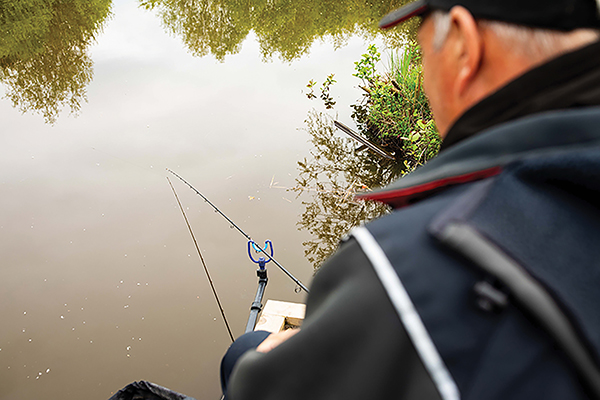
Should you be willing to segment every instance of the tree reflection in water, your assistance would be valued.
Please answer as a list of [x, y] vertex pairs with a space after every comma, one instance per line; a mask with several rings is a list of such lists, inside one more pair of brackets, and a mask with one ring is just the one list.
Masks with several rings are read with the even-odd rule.
[[333, 121], [325, 114], [314, 111], [309, 113], [306, 124], [314, 148], [310, 151], [312, 158], [298, 162], [299, 175], [296, 179], [297, 186], [292, 189], [299, 194], [309, 191], [313, 199], [303, 202], [305, 209], [298, 223], [299, 229], [306, 229], [314, 239], [304, 242], [305, 254], [316, 270], [336, 249], [342, 236], [361, 223], [374, 219], [388, 212], [389, 208], [381, 203], [355, 200], [354, 194], [389, 184], [403, 172], [401, 164], [383, 159], [367, 151], [356, 152], [357, 143], [351, 139], [334, 135]]
[[[366, 37], [373, 37], [380, 32], [377, 24], [380, 18], [389, 11], [407, 2], [409, 0], [280, 0], [276, 1], [268, 0], [139, 0], [142, 7], [158, 11], [166, 28], [181, 38], [192, 54], [199, 56], [212, 54], [221, 61], [226, 55], [238, 53], [242, 43], [251, 30], [255, 32], [264, 58], [268, 59], [277, 53], [283, 60], [290, 61], [306, 54], [314, 41], [326, 37], [331, 37], [337, 47], [342, 46], [351, 35], [362, 35]], [[416, 25], [415, 21], [387, 33], [390, 41], [400, 40], [402, 33], [410, 32], [414, 35]]]
[[92, 63], [86, 51], [110, 13], [111, 0], [20, 0], [0, 3], [0, 30], [4, 33], [0, 37], [0, 80], [6, 87], [6, 97], [23, 112], [33, 111], [41, 113], [47, 122], [53, 123], [64, 106], [68, 106], [72, 113], [77, 113], [85, 99], [86, 86], [92, 79]]

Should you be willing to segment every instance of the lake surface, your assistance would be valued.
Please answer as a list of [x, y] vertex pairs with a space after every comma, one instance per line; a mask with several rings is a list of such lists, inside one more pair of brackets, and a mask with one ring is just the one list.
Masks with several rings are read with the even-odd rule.
[[[177, 35], [169, 35], [155, 11], [141, 8], [136, 0], [114, 0], [111, 17], [89, 50], [95, 72], [77, 118], [63, 111], [54, 124], [47, 124], [39, 114], [19, 112], [7, 99], [0, 101], [2, 132], [0, 136], [0, 299], [0, 399], [30, 400], [45, 398], [78, 399], [105, 399], [133, 380], [148, 380], [200, 399], [219, 399], [218, 362], [230, 341], [193, 243], [168, 182], [165, 168], [170, 168], [189, 181], [258, 242], [273, 239], [276, 259], [306, 284], [310, 283], [314, 268], [305, 260], [302, 242], [310, 238], [295, 226], [304, 207], [295, 194], [280, 188], [295, 186], [296, 162], [308, 156], [309, 138], [302, 128], [308, 111], [320, 104], [307, 100], [303, 90], [310, 79], [321, 81], [334, 72], [338, 82], [331, 91], [339, 104], [339, 119], [351, 123], [349, 104], [359, 97], [358, 80], [352, 76], [354, 65], [371, 41], [351, 36], [341, 48], [326, 38], [315, 42], [301, 58], [283, 62], [276, 54], [265, 62], [257, 35], [251, 31], [241, 43], [238, 54], [227, 54], [222, 62], [211, 55], [194, 56]], [[246, 240], [185, 185], [170, 176], [188, 216], [235, 336], [242, 334], [257, 285], [255, 267], [246, 256]], [[296, 285], [270, 263], [266, 298], [303, 303], [305, 295], [294, 291]]]

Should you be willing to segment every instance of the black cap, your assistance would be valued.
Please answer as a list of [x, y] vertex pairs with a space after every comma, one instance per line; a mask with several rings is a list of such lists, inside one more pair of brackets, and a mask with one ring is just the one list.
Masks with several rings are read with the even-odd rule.
[[457, 4], [467, 8], [475, 18], [494, 20], [534, 27], [567, 31], [579, 28], [585, 28], [600, 29], [600, 0], [417, 0], [387, 14], [379, 23], [380, 28], [387, 29], [415, 16], [422, 15], [432, 10], [448, 11]]

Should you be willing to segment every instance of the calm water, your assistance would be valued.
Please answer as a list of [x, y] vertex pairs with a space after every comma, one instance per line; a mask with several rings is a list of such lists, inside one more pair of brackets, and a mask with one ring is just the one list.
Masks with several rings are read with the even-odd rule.
[[[6, 100], [0, 102], [2, 129], [0, 137], [0, 299], [0, 398], [22, 400], [48, 398], [81, 399], [107, 399], [113, 392], [135, 380], [146, 379], [203, 400], [219, 398], [218, 361], [230, 342], [182, 216], [166, 179], [165, 167], [171, 168], [193, 184], [258, 241], [273, 239], [277, 259], [307, 285], [314, 269], [303, 257], [302, 242], [309, 238], [295, 227], [303, 206], [294, 194], [270, 185], [293, 187], [297, 161], [308, 155], [308, 137], [301, 129], [309, 109], [319, 104], [308, 101], [301, 91], [310, 79], [322, 80], [334, 71], [338, 81], [332, 93], [340, 103], [349, 103], [360, 96], [352, 76], [353, 64], [366, 49], [366, 40], [349, 37], [347, 45], [337, 50], [330, 40], [317, 41], [303, 57], [287, 63], [275, 56], [265, 63], [255, 34], [250, 32], [235, 55], [226, 55], [223, 63], [211, 56], [193, 57], [177, 35], [169, 36], [155, 12], [140, 8], [135, 0], [114, 1], [113, 14], [90, 51], [95, 73], [78, 117], [62, 113], [54, 125], [46, 124], [39, 114], [21, 113]], [[235, 335], [243, 332], [256, 287], [255, 266], [247, 258], [245, 240], [181, 182], [173, 180], [194, 230]], [[265, 297], [302, 303], [305, 295], [294, 293], [295, 284], [272, 266]], [[339, 119], [349, 122], [349, 111]]]

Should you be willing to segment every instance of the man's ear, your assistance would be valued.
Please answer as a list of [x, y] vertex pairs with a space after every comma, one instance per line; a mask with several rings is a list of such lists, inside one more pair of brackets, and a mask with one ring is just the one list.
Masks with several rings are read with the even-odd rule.
[[453, 45], [456, 67], [455, 94], [460, 97], [465, 96], [474, 82], [479, 72], [484, 54], [483, 39], [477, 23], [474, 18], [468, 10], [461, 6], [455, 6], [450, 10], [451, 26], [450, 34], [453, 40]]

